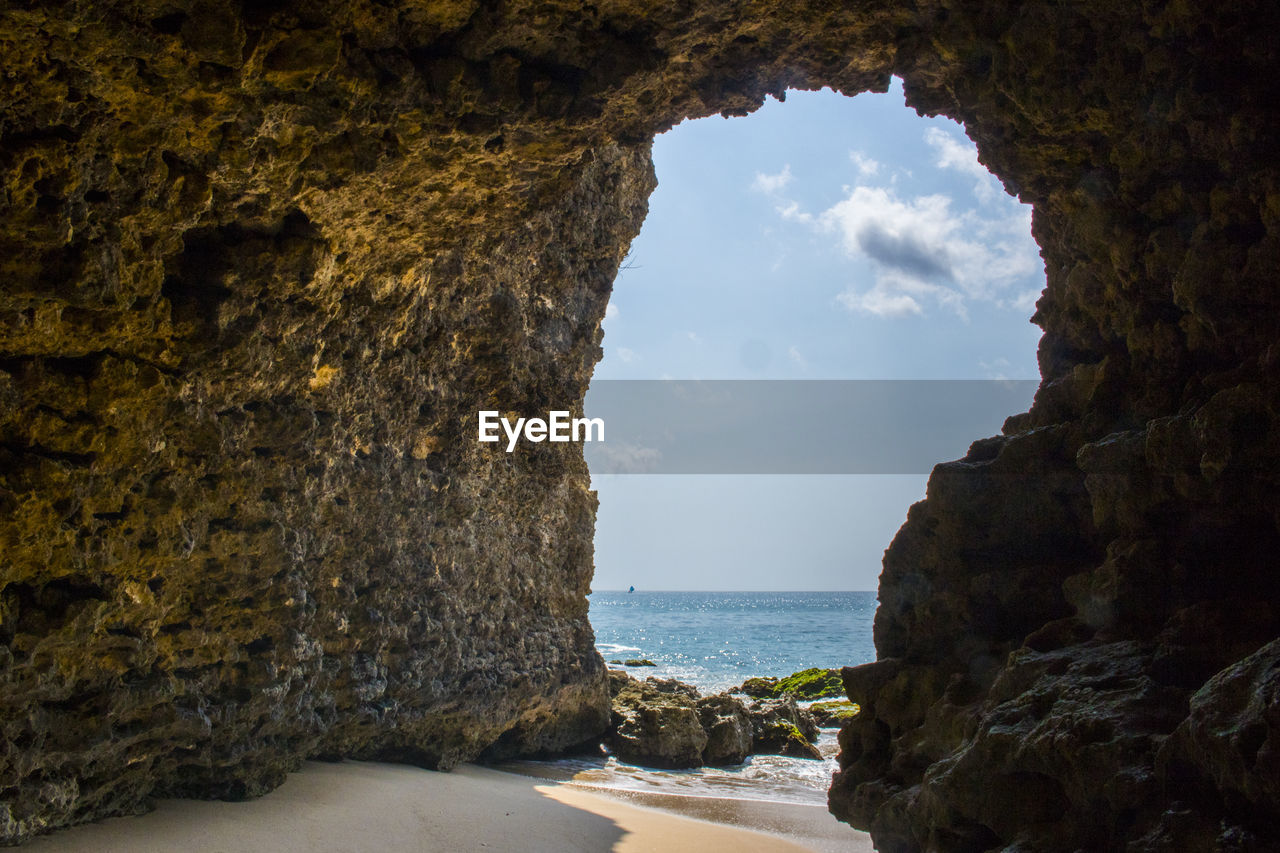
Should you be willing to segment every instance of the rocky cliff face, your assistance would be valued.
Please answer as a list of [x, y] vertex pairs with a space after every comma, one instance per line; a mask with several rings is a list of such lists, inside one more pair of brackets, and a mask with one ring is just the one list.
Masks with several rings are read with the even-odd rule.
[[538, 3], [132, 0], [109, 4], [4, 4], [0, 13], [0, 500], [1, 834], [10, 841], [75, 821], [138, 809], [157, 793], [244, 797], [266, 790], [308, 754], [395, 758], [443, 767], [472, 757], [554, 750], [599, 732], [607, 722], [608, 690], [585, 616], [594, 500], [578, 453], [550, 444], [523, 458], [483, 452], [469, 438], [477, 407], [531, 414], [578, 404], [599, 351], [599, 326], [612, 276], [645, 211], [651, 135], [688, 116], [743, 113], [789, 85], [859, 92], [903, 75], [911, 104], [964, 120], [988, 164], [1035, 209], [1049, 280], [1038, 312], [1044, 385], [1034, 408], [960, 462], [941, 466], [887, 556], [877, 623], [878, 664], [845, 673], [862, 713], [847, 733], [832, 809], [874, 833], [883, 850], [1263, 848], [1276, 845], [1276, 614], [1277, 287], [1280, 246], [1274, 4], [671, 2]]
[[1046, 331], [1039, 353], [1044, 382], [1031, 412], [1008, 420], [1002, 437], [976, 443], [965, 460], [936, 467], [928, 491], [886, 553], [875, 628], [878, 662], [845, 672], [846, 687], [864, 711], [843, 734], [842, 768], [829, 797], [833, 812], [874, 832], [880, 850], [1267, 850], [1280, 848], [1280, 800], [1260, 781], [1275, 769], [1278, 711], [1272, 667], [1278, 666], [1276, 592], [1278, 415], [1275, 270], [1280, 259], [1276, 170], [1261, 152], [1276, 144], [1274, 104], [1264, 67], [1277, 59], [1273, 9], [1171, 7], [1120, 12], [1099, 7], [1078, 18], [1038, 8], [983, 24], [945, 22], [978, 70], [915, 89], [916, 104], [965, 117], [990, 164], [1036, 205], [1034, 230], [1045, 257], [1049, 283], [1035, 317]]

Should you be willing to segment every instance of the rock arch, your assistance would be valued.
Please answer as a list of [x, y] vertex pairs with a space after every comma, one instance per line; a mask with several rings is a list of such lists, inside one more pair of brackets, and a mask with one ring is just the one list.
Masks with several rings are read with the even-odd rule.
[[964, 120], [986, 163], [1034, 209], [1049, 280], [1038, 311], [1044, 384], [1036, 405], [960, 462], [940, 466], [887, 556], [876, 629], [881, 662], [847, 673], [848, 687], [868, 710], [844, 736], [844, 769], [830, 796], [836, 814], [872, 829], [882, 849], [1149, 849], [1275, 844], [1275, 614], [1277, 201], [1274, 73], [1277, 13], [1268, 3], [1219, 4], [685, 3], [234, 3], [227, 0], [137, 0], [0, 10], [1, 79], [0, 506], [4, 762], [0, 829], [6, 840], [141, 806], [154, 793], [247, 797], [272, 787], [306, 755], [389, 757], [443, 767], [480, 755], [562, 749], [604, 725], [604, 674], [585, 618], [594, 498], [574, 452], [498, 461], [464, 439], [464, 423], [481, 404], [539, 408], [579, 401], [599, 351], [599, 327], [612, 277], [645, 212], [651, 136], [687, 116], [745, 112], [789, 86], [865, 91], [901, 74], [912, 106]]

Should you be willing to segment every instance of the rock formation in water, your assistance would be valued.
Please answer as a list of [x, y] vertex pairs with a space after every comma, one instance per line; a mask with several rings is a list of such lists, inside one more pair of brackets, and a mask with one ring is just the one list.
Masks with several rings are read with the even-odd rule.
[[843, 697], [845, 693], [840, 669], [810, 668], [780, 679], [775, 677], [755, 677], [747, 679], [737, 690], [755, 698], [778, 698], [784, 695], [791, 695], [797, 699], [806, 700], [825, 698]]
[[752, 754], [769, 754], [821, 760], [821, 753], [813, 744], [819, 733], [815, 717], [790, 696], [747, 703], [732, 694], [720, 693], [704, 696], [694, 686], [672, 679], [648, 678], [641, 682], [620, 669], [608, 671], [612, 698], [611, 728], [607, 740], [608, 748], [620, 759], [630, 763], [663, 768], [738, 765]]
[[629, 677], [620, 671], [610, 671], [610, 679], [613, 690], [613, 707], [609, 747], [620, 759], [631, 763], [664, 768], [690, 768], [704, 765], [703, 753], [708, 744], [708, 734], [701, 723], [698, 706], [699, 694], [695, 687], [672, 680], [652, 679], [643, 682]]
[[1280, 223], [1275, 3], [955, 2], [520, 2], [88, 0], [0, 6], [0, 573], [0, 836], [11, 841], [73, 822], [142, 809], [153, 795], [253, 796], [309, 755], [393, 758], [442, 767], [470, 758], [551, 751], [600, 732], [608, 714], [607, 682], [585, 617], [595, 500], [572, 444], [507, 456], [468, 438], [479, 407], [530, 415], [578, 407], [598, 351], [610, 281], [646, 210], [652, 135], [689, 116], [745, 113], [788, 86], [881, 90], [898, 73], [915, 108], [964, 120], [985, 161], [1034, 211], [1049, 284], [1037, 310], [1043, 385], [1033, 409], [935, 474], [885, 559], [875, 665], [844, 673], [861, 713], [847, 730], [832, 810], [873, 833], [882, 850], [1263, 849], [1278, 846], [1276, 593]]

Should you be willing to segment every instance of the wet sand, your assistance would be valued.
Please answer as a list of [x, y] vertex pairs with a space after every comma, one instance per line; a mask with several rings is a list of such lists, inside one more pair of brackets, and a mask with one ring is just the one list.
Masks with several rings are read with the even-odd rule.
[[152, 814], [111, 819], [63, 831], [32, 841], [26, 849], [40, 853], [170, 853], [237, 853], [241, 851], [278, 851], [282, 853], [354, 853], [366, 851], [578, 851], [582, 853], [690, 850], [701, 853], [796, 853], [800, 851], [871, 851], [865, 836], [837, 823], [821, 807], [621, 792], [611, 794], [573, 784], [559, 784], [476, 766], [464, 766], [445, 774], [398, 765], [358, 762], [331, 764], [309, 762], [276, 790], [259, 799], [236, 803], [163, 799]]
[[704, 821], [771, 834], [818, 853], [873, 853], [870, 837], [839, 821], [823, 806], [712, 797], [685, 796], [602, 788], [569, 783], [559, 786], [548, 795], [558, 798], [575, 789], [644, 807], [657, 809]]

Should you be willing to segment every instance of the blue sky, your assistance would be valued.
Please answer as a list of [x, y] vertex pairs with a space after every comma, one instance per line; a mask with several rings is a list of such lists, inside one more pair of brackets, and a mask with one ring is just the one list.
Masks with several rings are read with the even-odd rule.
[[[1030, 208], [1015, 201], [977, 161], [976, 150], [955, 121], [921, 118], [906, 106], [896, 79], [889, 93], [848, 98], [829, 92], [790, 92], [785, 103], [771, 99], [750, 117], [688, 121], [655, 139], [654, 156], [659, 185], [650, 200], [648, 217], [617, 280], [605, 321], [604, 357], [594, 376], [603, 379], [962, 379], [1038, 377], [1034, 352], [1041, 332], [1027, 321], [1044, 284], [1044, 268], [1030, 234]], [[596, 531], [596, 589], [874, 589], [881, 555], [913, 501], [924, 497], [924, 476], [698, 477], [636, 475], [593, 477], [601, 502]]]

